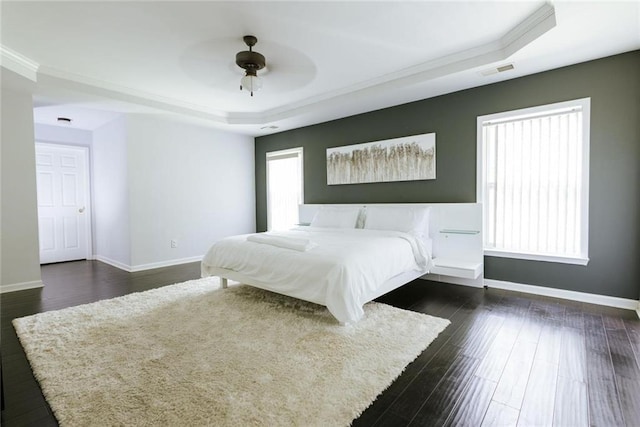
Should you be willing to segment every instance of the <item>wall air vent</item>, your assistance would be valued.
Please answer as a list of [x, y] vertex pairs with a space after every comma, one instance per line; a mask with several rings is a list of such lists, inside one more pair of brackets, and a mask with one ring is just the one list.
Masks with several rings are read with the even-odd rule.
[[511, 64], [507, 64], [492, 68], [482, 71], [479, 73], [483, 76], [488, 76], [499, 73], [507, 71], [512, 70], [515, 68], [513, 64], [509, 63]]
[[497, 71], [500, 72], [502, 72], [512, 70], [514, 69], [514, 65], [512, 64], [508, 64], [506, 65], [502, 65], [504, 66], [497, 67]]

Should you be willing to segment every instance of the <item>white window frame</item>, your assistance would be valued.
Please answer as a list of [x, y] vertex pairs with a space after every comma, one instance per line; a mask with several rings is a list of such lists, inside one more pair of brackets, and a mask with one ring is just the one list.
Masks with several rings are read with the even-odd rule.
[[[508, 118], [513, 119], [523, 119], [529, 116], [537, 116], [556, 113], [578, 107], [582, 109], [582, 162], [580, 211], [581, 215], [580, 242], [580, 256], [570, 257], [557, 255], [507, 251], [493, 248], [484, 248], [484, 255], [491, 256], [581, 265], [587, 265], [589, 261], [588, 254], [589, 214], [589, 184], [590, 110], [590, 97], [580, 99], [492, 114], [477, 117], [477, 203], [484, 203], [484, 189], [486, 185], [485, 180], [484, 167], [486, 160], [483, 148], [483, 124], [490, 121], [502, 121]], [[488, 206], [483, 206], [484, 215], [486, 218]], [[486, 228], [486, 223], [483, 219], [483, 228]], [[483, 235], [487, 235], [485, 229]]]
[[299, 178], [300, 188], [300, 204], [304, 203], [304, 166], [303, 147], [297, 147], [295, 148], [287, 149], [276, 151], [266, 153], [266, 185], [267, 207], [267, 230], [271, 230], [272, 228], [271, 210], [269, 208], [270, 204], [269, 189], [269, 160], [276, 160], [279, 158], [297, 157], [299, 162], [300, 180]]

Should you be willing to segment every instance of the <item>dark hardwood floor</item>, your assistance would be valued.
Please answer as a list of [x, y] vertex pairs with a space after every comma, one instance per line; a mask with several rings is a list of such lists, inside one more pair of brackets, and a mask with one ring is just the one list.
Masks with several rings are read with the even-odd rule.
[[[545, 426], [640, 426], [640, 324], [636, 312], [492, 289], [487, 290], [418, 280], [380, 298], [381, 302], [450, 319], [451, 324], [355, 422], [354, 426], [443, 426], [481, 426], [504, 425]], [[54, 310], [149, 289], [199, 277], [199, 262], [137, 273], [127, 273], [97, 261], [81, 261], [43, 266], [42, 273], [45, 288], [4, 294], [0, 295], [2, 368], [6, 405], [2, 413], [2, 426], [39, 426], [58, 425], [35, 380], [11, 323], [13, 318], [50, 310]]]

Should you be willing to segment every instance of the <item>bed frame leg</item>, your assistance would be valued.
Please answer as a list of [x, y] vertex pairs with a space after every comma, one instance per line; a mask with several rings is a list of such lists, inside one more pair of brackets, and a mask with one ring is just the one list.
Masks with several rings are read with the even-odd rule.
[[221, 287], [222, 289], [226, 289], [228, 286], [228, 282], [226, 278], [222, 278], [221, 276], [220, 280], [221, 278]]

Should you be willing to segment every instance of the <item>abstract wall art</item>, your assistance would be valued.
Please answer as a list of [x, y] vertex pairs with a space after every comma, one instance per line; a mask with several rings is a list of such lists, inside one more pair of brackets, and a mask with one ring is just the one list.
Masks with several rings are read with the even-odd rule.
[[436, 179], [436, 171], [435, 133], [425, 134], [332, 148], [327, 149], [327, 185], [366, 183]]

